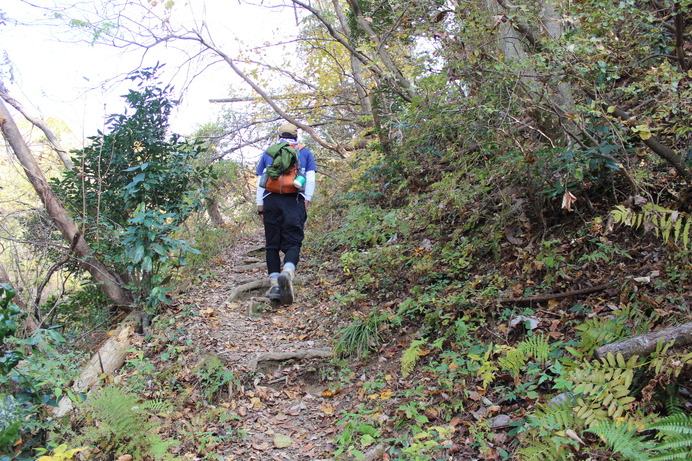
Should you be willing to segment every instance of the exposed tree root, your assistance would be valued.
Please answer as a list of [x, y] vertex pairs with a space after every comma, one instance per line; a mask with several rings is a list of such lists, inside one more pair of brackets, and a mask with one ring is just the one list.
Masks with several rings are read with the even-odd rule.
[[269, 279], [260, 279], [240, 285], [233, 289], [230, 294], [228, 298], [224, 301], [224, 305], [225, 304], [235, 301], [241, 293], [258, 289], [270, 287], [270, 283]]
[[255, 263], [248, 264], [241, 266], [236, 267], [232, 270], [235, 272], [247, 272], [266, 267], [266, 263], [262, 262], [257, 262]]
[[260, 363], [271, 361], [285, 361], [295, 359], [329, 358], [333, 356], [333, 351], [330, 349], [308, 349], [289, 352], [272, 352], [263, 354], [250, 361], [248, 365], [252, 371], [256, 370]]

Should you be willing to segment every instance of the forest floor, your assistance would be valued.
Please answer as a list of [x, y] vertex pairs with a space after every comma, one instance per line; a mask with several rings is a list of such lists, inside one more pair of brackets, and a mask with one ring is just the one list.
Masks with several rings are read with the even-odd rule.
[[[198, 315], [180, 315], [181, 323], [176, 326], [186, 332], [187, 338], [175, 338], [178, 343], [190, 338], [194, 347], [186, 353], [186, 361], [201, 363], [208, 354], [219, 357], [228, 370], [232, 370], [237, 378], [235, 384], [217, 398], [215, 403], [233, 415], [225, 428], [218, 425], [207, 428], [210, 433], [231, 435], [232, 443], [223, 443], [224, 437], [217, 437], [202, 450], [222, 456], [227, 460], [320, 460], [333, 459], [335, 426], [339, 418], [339, 407], [348, 397], [330, 389], [324, 375], [326, 366], [331, 366], [328, 358], [317, 357], [298, 360], [262, 360], [270, 353], [298, 353], [317, 354], [329, 349], [330, 333], [316, 321], [326, 316], [304, 282], [310, 276], [298, 275], [296, 286], [296, 302], [289, 306], [271, 306], [262, 298], [266, 288], [245, 292], [237, 300], [227, 302], [229, 295], [236, 287], [266, 277], [262, 233], [258, 231], [247, 236], [217, 257], [214, 273], [202, 283], [191, 287], [176, 297], [173, 309], [182, 312], [186, 309], [193, 309]], [[193, 349], [197, 351], [197, 357], [190, 356]]]
[[[216, 257], [205, 275], [189, 286], [179, 288], [165, 316], [166, 328], [153, 328], [153, 337], [145, 348], [147, 359], [163, 375], [174, 369], [175, 389], [183, 403], [160, 431], [181, 441], [175, 453], [191, 460], [303, 461], [353, 459], [352, 455], [337, 455], [339, 448], [360, 447], [364, 461], [390, 460], [388, 447], [365, 440], [370, 422], [380, 440], [402, 440], [409, 436], [412, 429], [392, 421], [415, 421], [421, 417], [427, 422], [453, 428], [454, 433], [444, 446], [445, 460], [501, 459], [500, 449], [511, 453], [517, 438], [509, 432], [534, 407], [535, 398], [508, 399], [499, 391], [465, 382], [454, 383], [450, 396], [433, 385], [437, 380], [432, 369], [419, 366], [412, 374], [402, 378], [400, 357], [416, 336], [416, 325], [400, 325], [389, 331], [369, 360], [336, 361], [327, 357], [339, 330], [353, 321], [353, 313], [337, 301], [345, 289], [330, 277], [328, 263], [305, 251], [297, 274], [295, 304], [272, 307], [264, 297], [266, 286], [243, 292], [236, 300], [228, 300], [237, 287], [266, 278], [262, 233], [260, 228], [246, 233]], [[666, 275], [662, 247], [641, 239], [627, 248], [634, 258], [610, 258], [608, 265], [586, 264], [574, 277], [606, 286], [609, 280], [633, 280], [626, 292], [616, 286], [579, 297], [579, 310], [569, 298], [551, 299], [535, 309], [535, 327], [557, 341], [578, 337], [573, 328], [590, 316], [606, 315], [635, 291], [662, 320], [674, 314], [689, 318], [690, 280], [684, 281], [677, 297], [643, 280]], [[511, 316], [475, 332], [489, 341], [510, 341], [516, 333]], [[215, 361], [235, 377], [226, 389], [215, 389], [215, 378], [204, 372], [205, 364]], [[527, 287], [532, 283], [514, 251], [507, 250], [501, 267], [517, 279], [523, 275]], [[478, 453], [477, 425], [483, 428], [484, 452]], [[449, 403], [466, 395], [462, 409], [451, 411]], [[170, 349], [178, 346], [178, 364], [171, 364]], [[566, 286], [583, 287], [570, 277]], [[367, 421], [349, 434], [348, 425], [358, 424]], [[377, 307], [385, 312], [394, 308], [386, 304]], [[418, 404], [407, 402], [414, 396], [421, 396]], [[143, 397], [158, 397], [155, 390]], [[396, 418], [403, 410], [407, 418]]]

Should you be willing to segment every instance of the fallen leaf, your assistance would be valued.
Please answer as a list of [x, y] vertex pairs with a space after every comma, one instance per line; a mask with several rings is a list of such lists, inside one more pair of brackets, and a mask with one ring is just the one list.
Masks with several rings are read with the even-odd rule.
[[325, 404], [321, 406], [320, 409], [324, 414], [328, 415], [332, 415], [334, 412], [334, 407], [330, 404]]
[[285, 448], [289, 447], [292, 443], [292, 441], [290, 437], [285, 435], [279, 434], [275, 434], [274, 439], [274, 446], [277, 448]]
[[478, 392], [474, 391], [468, 391], [468, 397], [472, 400], [476, 401], [480, 401], [481, 400], [481, 396]]
[[585, 445], [584, 441], [572, 430], [571, 429], [567, 429], [565, 432], [567, 436], [583, 445]]
[[253, 409], [259, 409], [263, 407], [264, 405], [259, 398], [255, 397], [254, 397], [250, 399], [252, 406]]
[[540, 320], [533, 317], [523, 316], [525, 315], [519, 315], [511, 320], [510, 323], [511, 326], [517, 326], [520, 322], [525, 322], [529, 324], [527, 326], [529, 330], [533, 330], [539, 326]]
[[265, 451], [269, 449], [270, 447], [269, 443], [267, 442], [263, 442], [259, 443], [252, 443], [253, 450], [254, 449], [260, 451]]
[[556, 331], [552, 331], [547, 334], [552, 338], [558, 340], [564, 337], [563, 333]]
[[325, 397], [332, 397], [340, 393], [343, 390], [340, 388], [338, 389], [332, 390], [326, 389], [322, 392], [322, 396]]
[[491, 422], [492, 427], [500, 427], [507, 426], [511, 420], [509, 416], [504, 414], [499, 414], [493, 418], [492, 423]]
[[380, 393], [380, 399], [382, 400], [386, 400], [390, 399], [393, 395], [393, 391], [389, 390], [385, 390]]
[[562, 203], [562, 209], [566, 209], [568, 211], [573, 211], [572, 207], [573, 205], [577, 200], [577, 199], [570, 191], [566, 190], [563, 196]]

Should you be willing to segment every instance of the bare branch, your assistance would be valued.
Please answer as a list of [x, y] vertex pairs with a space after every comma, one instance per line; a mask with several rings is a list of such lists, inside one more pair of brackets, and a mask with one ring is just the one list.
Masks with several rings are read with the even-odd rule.
[[72, 170], [74, 166], [66, 150], [62, 146], [58, 138], [43, 120], [32, 116], [14, 99], [10, 96], [3, 82], [0, 82], [0, 98], [1, 98], [18, 111], [31, 123], [41, 130], [45, 135], [51, 146], [59, 156], [63, 164], [68, 170]]
[[[642, 142], [660, 157], [667, 161], [673, 166], [680, 176], [686, 180], [689, 186], [692, 186], [692, 173], [685, 163], [684, 159], [674, 151], [657, 140], [655, 137], [652, 136], [647, 139], [642, 139]], [[630, 115], [617, 108], [611, 111], [613, 115], [622, 121], [626, 121], [631, 119]], [[604, 111], [608, 109], [607, 105], [603, 105]]]
[[326, 141], [311, 127], [295, 119], [278, 106], [274, 99], [268, 94], [238, 67], [232, 58], [223, 51], [217, 47], [210, 41], [207, 40], [197, 33], [195, 38], [186, 37], [188, 39], [195, 40], [224, 59], [224, 60], [238, 76], [242, 79], [258, 94], [266, 101], [275, 112], [287, 121], [295, 125], [306, 132], [320, 145], [339, 154], [343, 159], [348, 158], [349, 155], [346, 149], [341, 146], [337, 143], [330, 143]]

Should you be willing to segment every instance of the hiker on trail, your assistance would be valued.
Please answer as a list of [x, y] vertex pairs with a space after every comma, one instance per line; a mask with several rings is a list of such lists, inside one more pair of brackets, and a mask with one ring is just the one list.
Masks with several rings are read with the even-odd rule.
[[[293, 281], [299, 260], [308, 208], [314, 191], [316, 166], [312, 152], [303, 145], [298, 144], [297, 126], [285, 122], [279, 129], [279, 142], [273, 145], [264, 152], [259, 161], [256, 172], [258, 179], [256, 199], [258, 213], [264, 223], [266, 262], [271, 285], [267, 293], [269, 299], [285, 305], [291, 304], [294, 300]], [[280, 251], [284, 254], [283, 268], [281, 262]]]

